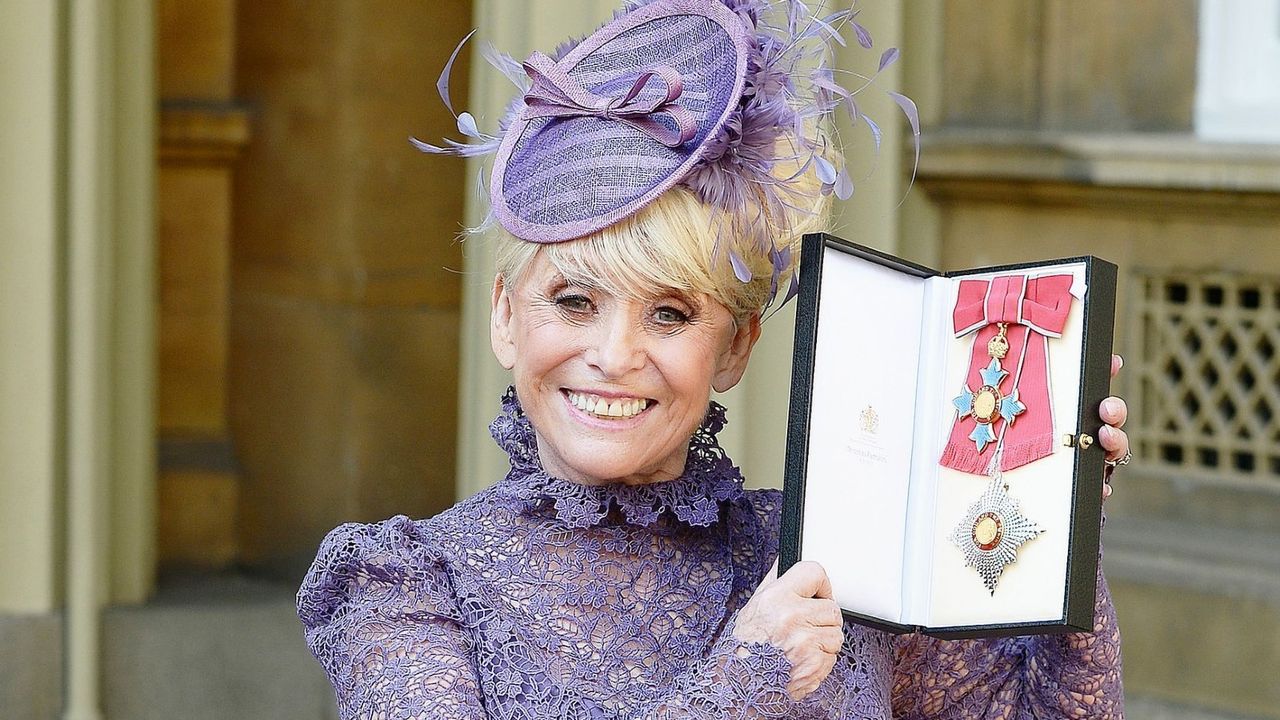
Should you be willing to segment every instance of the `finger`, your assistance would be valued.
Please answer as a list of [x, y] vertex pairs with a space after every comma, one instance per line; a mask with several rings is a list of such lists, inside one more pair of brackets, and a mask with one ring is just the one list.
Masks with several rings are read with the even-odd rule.
[[842, 626], [824, 626], [799, 628], [789, 632], [776, 644], [793, 661], [793, 665], [803, 660], [807, 661], [818, 657], [823, 654], [838, 654], [844, 642], [844, 634]]
[[791, 678], [787, 686], [787, 692], [794, 700], [800, 700], [817, 690], [821, 684], [829, 675], [835, 664], [836, 656], [829, 654], [807, 655], [792, 666]]
[[1130, 449], [1127, 433], [1117, 428], [1109, 426], [1104, 426], [1100, 429], [1099, 436], [1100, 441], [1106, 452], [1106, 458], [1116, 460], [1124, 456]]
[[1127, 403], [1121, 398], [1115, 396], [1111, 396], [1103, 400], [1099, 407], [1099, 417], [1107, 424], [1119, 428], [1123, 426], [1127, 419]]
[[1103, 484], [1102, 496], [1104, 501], [1108, 499], [1112, 495], [1113, 491], [1110, 481]]
[[796, 564], [779, 578], [779, 582], [786, 584], [791, 591], [802, 597], [832, 599], [832, 590], [828, 576], [820, 564], [810, 561], [803, 561]]
[[817, 647], [824, 653], [831, 655], [838, 654], [844, 642], [844, 632], [839, 628], [823, 628], [817, 632]]
[[1123, 366], [1123, 358], [1117, 354], [1113, 354], [1111, 358], [1111, 363], [1110, 374], [1112, 378], [1116, 377]]
[[807, 680], [794, 680], [789, 683], [787, 687], [787, 692], [789, 696], [793, 701], [800, 702], [818, 688], [818, 684]]
[[843, 627], [843, 616], [839, 605], [832, 600], [815, 598], [809, 601], [805, 608], [804, 617], [808, 625], [816, 627]]

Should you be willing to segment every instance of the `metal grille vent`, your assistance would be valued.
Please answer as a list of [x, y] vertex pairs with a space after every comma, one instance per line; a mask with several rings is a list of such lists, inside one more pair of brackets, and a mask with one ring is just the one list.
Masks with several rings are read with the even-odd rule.
[[1140, 416], [1129, 431], [1138, 457], [1148, 465], [1179, 469], [1181, 475], [1204, 479], [1280, 486], [1280, 278], [1198, 274], [1140, 273], [1135, 274], [1137, 289], [1134, 337], [1137, 341]]

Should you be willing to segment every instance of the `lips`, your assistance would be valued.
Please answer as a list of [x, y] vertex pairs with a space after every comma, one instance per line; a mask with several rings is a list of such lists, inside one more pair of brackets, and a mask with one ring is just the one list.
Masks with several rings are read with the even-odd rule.
[[604, 397], [594, 394], [567, 390], [566, 394], [570, 403], [587, 414], [601, 418], [630, 418], [642, 412], [651, 404], [647, 398], [625, 397]]

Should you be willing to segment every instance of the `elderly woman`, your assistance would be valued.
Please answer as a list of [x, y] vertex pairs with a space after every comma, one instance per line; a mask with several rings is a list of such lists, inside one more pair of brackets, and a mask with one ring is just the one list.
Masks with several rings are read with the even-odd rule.
[[[781, 494], [774, 490], [745, 491], [741, 475], [716, 442], [726, 414], [709, 396], [739, 383], [760, 333], [762, 312], [794, 273], [798, 235], [820, 218], [826, 190], [839, 190], [846, 177], [824, 158], [825, 143], [807, 129], [849, 99], [823, 68], [801, 71], [795, 61], [813, 41], [828, 41], [848, 16], [811, 19], [793, 2], [777, 28], [766, 25], [766, 0], [662, 0], [632, 2], [606, 29], [550, 58], [535, 53], [523, 66], [531, 81], [499, 137], [482, 136], [466, 121], [482, 150], [497, 150], [491, 196], [501, 231], [490, 324], [494, 354], [514, 379], [490, 431], [510, 457], [511, 470], [499, 483], [431, 519], [342, 525], [327, 536], [297, 598], [308, 643], [334, 685], [343, 718], [942, 718], [1121, 717], [1119, 638], [1106, 584], [1099, 582], [1093, 633], [966, 641], [893, 636], [843, 621], [822, 567], [803, 562], [775, 579]], [[1114, 459], [1127, 454], [1122, 400], [1103, 403], [1103, 444]], [[804, 78], [817, 80], [806, 105], [798, 88]], [[479, 150], [454, 144], [459, 155]]]

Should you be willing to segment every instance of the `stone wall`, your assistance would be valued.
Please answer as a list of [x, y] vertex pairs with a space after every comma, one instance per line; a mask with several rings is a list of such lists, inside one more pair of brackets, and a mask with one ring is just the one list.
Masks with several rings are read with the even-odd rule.
[[[229, 408], [232, 433], [242, 471], [239, 532], [241, 562], [296, 579], [313, 555], [323, 534], [341, 521], [381, 519], [396, 513], [427, 517], [453, 503], [456, 424], [461, 248], [456, 239], [462, 224], [464, 194], [471, 186], [461, 161], [421, 155], [409, 145], [409, 136], [435, 137], [454, 131], [454, 121], [437, 96], [434, 81], [456, 44], [472, 26], [469, 0], [385, 4], [346, 0], [332, 3], [240, 3], [237, 21], [237, 91], [253, 117], [253, 138], [236, 170], [232, 262]], [[467, 97], [466, 59], [455, 70], [454, 96]]]
[[[159, 559], [162, 569], [251, 567], [297, 579], [325, 532], [342, 521], [379, 519], [395, 513], [429, 516], [453, 501], [461, 250], [458, 242], [466, 180], [461, 162], [423, 156], [407, 143], [411, 135], [436, 136], [450, 131], [454, 122], [435, 95], [434, 78], [471, 22], [471, 2], [290, 4], [160, 0], [158, 18], [161, 113], [161, 238]], [[467, 96], [467, 56], [456, 66], [455, 96]]]

